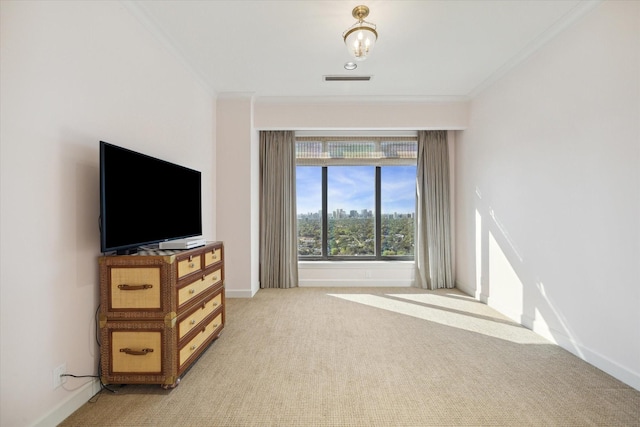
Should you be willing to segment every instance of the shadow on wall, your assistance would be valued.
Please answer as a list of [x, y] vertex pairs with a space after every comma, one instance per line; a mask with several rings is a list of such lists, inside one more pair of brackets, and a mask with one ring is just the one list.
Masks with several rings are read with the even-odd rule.
[[491, 206], [483, 200], [481, 190], [476, 186], [475, 195], [475, 297], [523, 325], [555, 343], [560, 344], [568, 350], [584, 359], [584, 355], [569, 324], [554, 304], [553, 299], [547, 294], [543, 281], [531, 270], [532, 266], [528, 263], [504, 224], [500, 220], [499, 214], [495, 212]]

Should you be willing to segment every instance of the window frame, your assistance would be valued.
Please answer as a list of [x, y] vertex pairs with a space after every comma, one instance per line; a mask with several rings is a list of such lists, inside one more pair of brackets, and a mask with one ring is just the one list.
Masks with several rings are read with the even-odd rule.
[[[396, 158], [386, 159], [382, 158], [356, 159], [335, 159], [323, 157], [309, 161], [300, 162], [296, 158], [296, 167], [314, 166], [321, 167], [321, 208], [322, 212], [321, 221], [321, 249], [322, 255], [298, 255], [298, 261], [337, 261], [341, 262], [358, 261], [415, 261], [415, 246], [413, 255], [382, 255], [382, 167], [389, 166], [417, 165], [417, 136], [408, 136], [406, 137], [296, 137], [296, 142], [321, 142], [325, 144], [336, 141], [353, 142], [375, 142], [378, 148], [382, 142], [410, 142], [416, 144], [416, 158]], [[348, 256], [330, 255], [328, 249], [329, 238], [328, 233], [329, 218], [328, 211], [328, 168], [341, 166], [375, 166], [374, 235], [374, 255], [352, 255]], [[414, 246], [415, 244], [415, 211], [414, 213]]]

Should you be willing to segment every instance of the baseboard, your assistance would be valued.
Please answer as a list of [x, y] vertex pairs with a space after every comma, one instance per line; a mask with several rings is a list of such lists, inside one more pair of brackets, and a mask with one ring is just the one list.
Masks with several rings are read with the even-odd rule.
[[409, 287], [413, 286], [414, 282], [413, 280], [395, 280], [355, 279], [308, 279], [299, 281], [299, 287]]
[[455, 288], [473, 297], [477, 300], [493, 308], [544, 338], [575, 355], [577, 357], [592, 365], [637, 390], [640, 390], [640, 373], [621, 365], [598, 353], [580, 344], [564, 333], [549, 327], [546, 323], [533, 317], [521, 313], [507, 312], [500, 307], [496, 307], [490, 304], [490, 297], [477, 290], [475, 287], [468, 287], [458, 281]]
[[546, 323], [532, 320], [530, 329], [539, 335], [573, 354], [577, 357], [592, 365], [635, 389], [640, 391], [640, 373], [635, 372], [628, 368], [623, 366], [593, 350], [586, 347], [577, 342], [563, 333], [547, 326]]
[[480, 296], [480, 301], [485, 304], [492, 308], [528, 329], [532, 329], [530, 325], [527, 325], [526, 320], [521, 312], [512, 310], [511, 308], [506, 306], [503, 304], [496, 304], [496, 298], [492, 298], [481, 293]]
[[472, 296], [477, 300], [491, 307], [510, 318], [544, 338], [575, 355], [577, 357], [592, 365], [635, 389], [640, 390], [640, 373], [634, 371], [617, 363], [577, 342], [562, 332], [552, 329], [545, 323], [532, 317], [518, 313], [493, 305], [490, 297], [480, 292], [473, 291], [457, 284], [458, 289]]
[[102, 389], [98, 379], [94, 379], [72, 392], [70, 396], [33, 424], [34, 427], [54, 427], [58, 425], [91, 399], [96, 394]]
[[485, 297], [478, 291], [474, 288], [467, 287], [467, 286], [461, 283], [456, 281], [455, 284], [456, 289], [472, 297], [477, 300], [482, 302], [486, 304], [486, 297]]
[[251, 298], [256, 294], [258, 290], [248, 289], [236, 290], [232, 290], [225, 288], [225, 297], [228, 298]]

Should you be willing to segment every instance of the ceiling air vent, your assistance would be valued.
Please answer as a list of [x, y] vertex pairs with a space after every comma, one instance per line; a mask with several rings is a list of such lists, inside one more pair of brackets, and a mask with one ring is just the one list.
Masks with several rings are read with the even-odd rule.
[[370, 81], [372, 76], [355, 76], [335, 75], [325, 75], [324, 77], [323, 75], [323, 80], [329, 82], [341, 82], [362, 81]]

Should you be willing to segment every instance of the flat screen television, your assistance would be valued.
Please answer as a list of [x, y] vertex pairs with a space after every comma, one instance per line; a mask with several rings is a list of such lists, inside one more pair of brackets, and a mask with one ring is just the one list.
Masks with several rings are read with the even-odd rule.
[[121, 254], [134, 252], [137, 247], [165, 241], [202, 235], [201, 176], [201, 172], [102, 141], [100, 141], [100, 232], [101, 252], [106, 253], [114, 251]]

